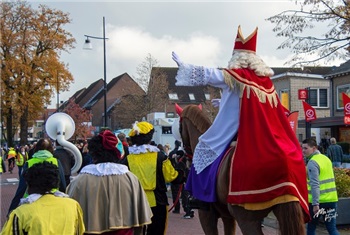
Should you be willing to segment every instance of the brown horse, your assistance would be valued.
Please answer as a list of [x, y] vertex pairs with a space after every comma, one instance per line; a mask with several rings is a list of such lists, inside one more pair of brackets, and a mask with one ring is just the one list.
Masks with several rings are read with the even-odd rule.
[[[226, 200], [228, 195], [229, 175], [231, 159], [235, 148], [233, 146], [223, 159], [218, 170], [216, 192], [218, 197], [218, 201], [211, 204], [209, 211], [203, 210], [198, 210], [200, 222], [203, 230], [205, 234], [210, 235], [218, 234], [217, 226], [218, 218], [222, 218], [225, 234], [235, 234], [235, 218], [244, 235], [258, 235], [263, 234], [261, 226], [262, 221], [272, 210], [275, 215], [279, 224], [280, 234], [285, 235], [301, 235], [305, 234], [304, 217], [302, 209], [298, 202], [291, 202], [278, 204], [263, 210], [247, 210], [241, 206], [228, 204]], [[210, 127], [211, 123], [208, 118], [197, 105], [187, 105], [180, 113], [177, 107], [177, 112], [180, 117], [179, 130], [185, 149], [190, 149], [193, 153], [198, 141], [199, 136], [205, 132]]]

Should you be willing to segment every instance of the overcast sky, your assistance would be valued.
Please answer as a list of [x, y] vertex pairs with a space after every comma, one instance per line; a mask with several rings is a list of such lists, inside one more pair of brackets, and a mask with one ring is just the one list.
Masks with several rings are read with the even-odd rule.
[[[271, 30], [275, 26], [265, 19], [286, 10], [299, 8], [294, 1], [289, 0], [251, 1], [183, 1], [136, 1], [106, 1], [101, 2], [91, 1], [30, 1], [32, 7], [36, 8], [39, 3], [69, 13], [72, 23], [65, 28], [71, 32], [76, 40], [75, 49], [71, 50], [69, 54], [65, 53], [60, 57], [62, 61], [69, 64], [69, 70], [73, 74], [75, 81], [70, 87], [70, 91], [61, 93], [60, 100], [66, 100], [77, 91], [88, 86], [93, 82], [103, 77], [103, 40], [91, 39], [93, 50], [83, 50], [85, 34], [102, 38], [103, 16], [106, 21], [106, 37], [110, 38], [106, 41], [107, 69], [107, 82], [123, 73], [127, 72], [130, 76], [135, 77], [137, 66], [142, 63], [149, 53], [158, 61], [160, 66], [167, 67], [176, 67], [176, 63], [171, 60], [171, 52], [175, 51], [184, 62], [212, 67], [226, 67], [231, 55], [238, 26], [241, 25], [244, 37], [249, 35], [258, 26], [258, 33], [257, 54], [261, 56], [266, 63], [272, 67], [284, 65], [291, 53], [289, 50], [277, 50], [278, 45], [285, 39], [276, 38], [276, 34]], [[57, 98], [53, 97], [50, 107], [55, 107]]]

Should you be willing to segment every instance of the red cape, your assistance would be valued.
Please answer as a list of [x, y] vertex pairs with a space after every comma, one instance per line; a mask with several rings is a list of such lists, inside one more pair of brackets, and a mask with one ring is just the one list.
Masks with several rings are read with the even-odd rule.
[[309, 215], [308, 202], [307, 180], [305, 164], [302, 157], [301, 147], [287, 119], [270, 77], [259, 77], [252, 71], [248, 69], [238, 69], [236, 70], [226, 70], [232, 77], [235, 81], [235, 83], [241, 90], [240, 123], [238, 131], [238, 136], [236, 148], [232, 159], [231, 168], [232, 175], [230, 178], [228, 202], [233, 204], [254, 203], [259, 203], [269, 201], [279, 196], [289, 194], [297, 197], [306, 215]]

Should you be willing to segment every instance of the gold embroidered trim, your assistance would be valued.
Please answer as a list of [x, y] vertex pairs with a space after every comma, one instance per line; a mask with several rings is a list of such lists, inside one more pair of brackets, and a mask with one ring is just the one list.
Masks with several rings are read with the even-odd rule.
[[255, 83], [244, 78], [243, 78], [236, 73], [232, 71], [231, 70], [232, 74], [231, 74], [225, 70], [224, 71], [224, 77], [225, 83], [229, 86], [231, 90], [235, 88], [240, 90], [240, 98], [244, 97], [243, 96], [243, 91], [246, 90], [247, 92], [247, 98], [249, 99], [252, 91], [254, 95], [256, 95], [261, 103], [265, 103], [268, 101], [272, 107], [277, 107], [278, 103], [278, 98], [277, 93], [273, 87], [272, 86], [269, 90]]
[[302, 200], [301, 203], [308, 207], [308, 202], [306, 202], [300, 193], [298, 189], [294, 183], [290, 182], [284, 182], [264, 189], [256, 190], [251, 190], [235, 192], [229, 192], [229, 195], [232, 196], [236, 196], [249, 195], [253, 194], [258, 195], [258, 194], [270, 192], [279, 188], [286, 187], [291, 187], [295, 189], [298, 195], [298, 199], [299, 198]]
[[254, 36], [256, 35], [254, 34], [257, 34], [258, 27], [255, 28], [255, 29], [248, 37], [244, 38], [240, 25], [239, 24], [238, 31], [238, 36], [235, 41], [239, 41], [243, 43], [244, 44], [248, 41]]
[[[283, 195], [275, 198], [269, 201], [257, 203], [250, 203], [236, 204], [243, 207], [248, 210], [261, 210], [265, 209], [270, 208], [275, 205], [283, 203], [293, 202], [294, 201], [299, 202], [299, 199], [296, 197], [292, 195], [290, 195], [286, 194], [288, 195]], [[234, 203], [233, 205], [235, 205]]]

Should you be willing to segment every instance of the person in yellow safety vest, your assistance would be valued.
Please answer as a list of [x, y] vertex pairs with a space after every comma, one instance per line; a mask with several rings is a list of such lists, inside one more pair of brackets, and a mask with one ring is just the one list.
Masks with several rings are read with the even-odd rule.
[[[40, 163], [44, 161], [47, 161], [52, 163], [58, 166], [60, 177], [60, 182], [59, 189], [61, 192], [65, 192], [66, 185], [65, 183], [64, 172], [61, 164], [59, 160], [53, 157], [53, 147], [52, 142], [48, 139], [43, 138], [38, 141], [35, 150], [35, 152], [32, 158], [25, 162], [23, 166], [23, 172], [28, 168], [29, 168], [35, 164]], [[13, 198], [9, 208], [8, 215], [14, 209], [18, 207], [20, 202], [20, 199], [26, 195], [27, 185], [24, 178], [23, 179], [23, 175], [21, 175], [19, 181], [18, 187], [16, 192], [14, 198]]]
[[332, 235], [337, 235], [339, 234], [336, 227], [336, 219], [337, 213], [336, 211], [338, 198], [335, 181], [332, 162], [328, 157], [320, 153], [320, 152], [317, 148], [317, 144], [314, 138], [306, 139], [302, 142], [302, 152], [307, 161], [308, 193], [310, 216], [311, 214], [312, 219], [307, 226], [307, 235], [315, 235], [317, 225], [320, 217], [324, 217], [324, 223], [329, 234]]
[[1, 174], [6, 172], [6, 167], [2, 156], [0, 154], [0, 176]]
[[17, 167], [18, 165], [18, 170], [19, 176], [20, 178], [20, 174], [21, 175], [24, 163], [26, 162], [28, 158], [28, 154], [25, 150], [25, 147], [22, 146], [20, 149], [19, 153], [18, 151], [17, 153], [16, 162], [15, 160]]
[[7, 152], [7, 157], [9, 172], [12, 174], [13, 169], [15, 164], [15, 159], [17, 154], [15, 149], [12, 147], [10, 147], [8, 153]]

